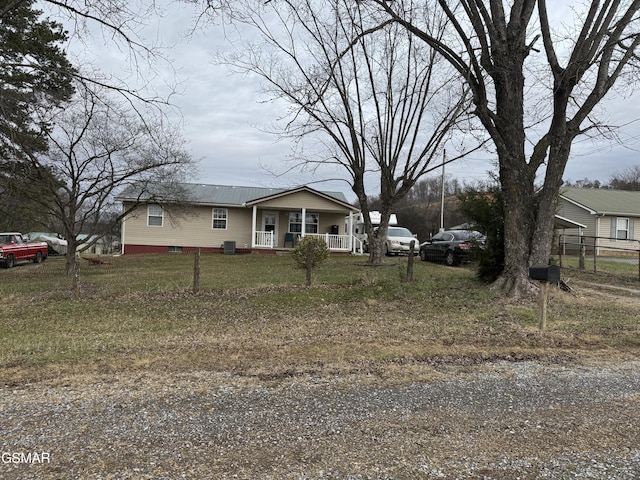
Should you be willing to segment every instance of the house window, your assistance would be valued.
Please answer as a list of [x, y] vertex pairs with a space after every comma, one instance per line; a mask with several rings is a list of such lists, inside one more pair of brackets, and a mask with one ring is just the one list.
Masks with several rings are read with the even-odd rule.
[[228, 209], [214, 208], [213, 211], [212, 229], [227, 229], [228, 215]]
[[163, 227], [163, 207], [159, 205], [148, 205], [148, 226], [158, 226]]
[[[291, 212], [289, 215], [289, 232], [294, 233], [302, 233], [302, 212]], [[319, 217], [319, 213], [307, 213], [305, 219], [305, 233], [318, 233]]]
[[629, 239], [629, 218], [616, 218], [616, 239], [620, 239], [624, 240]]
[[169, 245], [168, 250], [170, 253], [182, 253], [183, 249], [183, 247], [181, 246], [170, 246]]

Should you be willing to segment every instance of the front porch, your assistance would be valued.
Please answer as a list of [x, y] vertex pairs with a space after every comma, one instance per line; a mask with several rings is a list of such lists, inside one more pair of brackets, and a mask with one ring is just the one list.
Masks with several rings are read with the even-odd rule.
[[330, 251], [346, 253], [354, 252], [358, 242], [357, 238], [349, 234], [350, 228], [345, 223], [345, 218], [351, 218], [352, 209], [346, 209], [341, 205], [337, 206], [332, 202], [326, 205], [315, 207], [294, 207], [260, 203], [256, 203], [252, 205], [251, 242], [251, 251], [266, 249], [286, 251], [292, 249], [304, 236], [311, 236], [321, 238], [325, 241]]

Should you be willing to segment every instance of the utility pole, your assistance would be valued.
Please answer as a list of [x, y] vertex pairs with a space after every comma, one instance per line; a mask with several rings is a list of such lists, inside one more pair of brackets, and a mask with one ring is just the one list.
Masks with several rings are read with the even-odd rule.
[[442, 172], [441, 185], [441, 201], [440, 224], [440, 232], [444, 231], [444, 209], [445, 187], [445, 174], [446, 152], [446, 148], [443, 152]]

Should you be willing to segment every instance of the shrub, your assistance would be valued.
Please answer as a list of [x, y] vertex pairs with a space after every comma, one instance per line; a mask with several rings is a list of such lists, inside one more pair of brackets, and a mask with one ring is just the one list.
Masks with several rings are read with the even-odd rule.
[[310, 266], [313, 267], [318, 266], [328, 259], [330, 252], [324, 239], [313, 236], [305, 236], [295, 247], [292, 251], [292, 255], [297, 264], [305, 269], [309, 264], [308, 259], [311, 261]]
[[478, 188], [471, 188], [459, 195], [460, 205], [460, 210], [474, 221], [474, 227], [486, 235], [486, 243], [485, 248], [477, 251], [478, 262], [477, 267], [477, 275], [479, 279], [488, 282], [493, 282], [499, 277], [504, 268], [504, 221], [503, 198], [498, 182]]

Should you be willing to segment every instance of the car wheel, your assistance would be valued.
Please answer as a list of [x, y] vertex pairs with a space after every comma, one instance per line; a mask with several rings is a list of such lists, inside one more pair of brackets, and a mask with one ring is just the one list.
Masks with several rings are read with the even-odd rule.
[[454, 266], [457, 264], [454, 253], [452, 250], [448, 250], [445, 255], [445, 261], [446, 265], [450, 266]]
[[8, 255], [5, 261], [5, 268], [13, 268], [15, 265], [15, 259], [13, 255]]
[[427, 261], [427, 257], [426, 250], [421, 249], [419, 252], [420, 258], [423, 261]]
[[38, 251], [34, 259], [34, 263], [38, 264], [42, 262], [43, 258], [42, 252]]
[[389, 256], [390, 254], [389, 249], [387, 244], [385, 242], [385, 256]]

